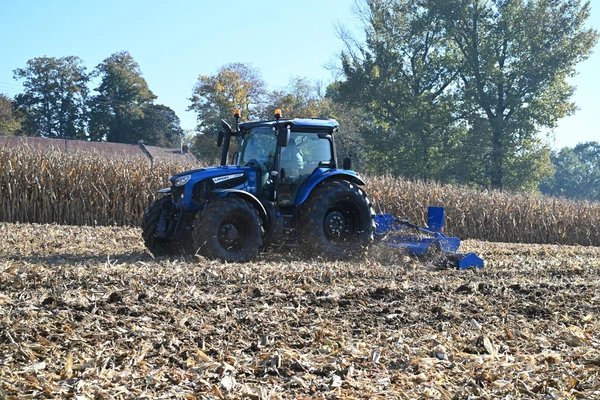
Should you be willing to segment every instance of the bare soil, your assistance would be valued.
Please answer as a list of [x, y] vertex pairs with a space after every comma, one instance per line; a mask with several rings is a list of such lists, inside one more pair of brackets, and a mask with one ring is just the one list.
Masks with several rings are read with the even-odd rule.
[[475, 251], [487, 262], [483, 269], [461, 271], [439, 268], [432, 262], [413, 259], [377, 245], [362, 258], [351, 262], [307, 261], [292, 253], [266, 253], [250, 264], [229, 264], [196, 257], [155, 259], [144, 249], [139, 228], [85, 227], [0, 223], [0, 398], [49, 398], [106, 399], [153, 398], [248, 399], [353, 398], [519, 399], [600, 398], [600, 247], [511, 244], [465, 241], [462, 252]]

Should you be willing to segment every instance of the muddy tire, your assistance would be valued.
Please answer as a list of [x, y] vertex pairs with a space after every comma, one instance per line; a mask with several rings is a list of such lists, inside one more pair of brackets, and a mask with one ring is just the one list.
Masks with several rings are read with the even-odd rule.
[[262, 243], [262, 222], [256, 209], [248, 202], [240, 198], [232, 197], [224, 197], [207, 204], [202, 212], [194, 227], [194, 243], [200, 254], [208, 257], [233, 262], [248, 262], [256, 256]]
[[145, 214], [144, 213], [142, 224], [142, 237], [147, 248], [154, 256], [165, 256], [177, 254], [182, 250], [182, 246], [180, 243], [167, 239], [159, 237], [156, 235], [158, 225], [163, 211], [171, 201], [171, 197], [164, 197], [157, 200], [150, 206]]
[[318, 185], [301, 208], [298, 223], [298, 233], [299, 241], [305, 255], [313, 258], [319, 256], [328, 259], [346, 259], [364, 252], [373, 239], [374, 226], [374, 214], [371, 204], [363, 190], [355, 184], [347, 181], [341, 180], [337, 181], [325, 181]]

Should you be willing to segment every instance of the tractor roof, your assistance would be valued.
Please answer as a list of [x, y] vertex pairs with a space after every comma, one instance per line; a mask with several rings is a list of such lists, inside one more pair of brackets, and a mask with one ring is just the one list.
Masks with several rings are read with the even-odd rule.
[[[278, 123], [282, 126], [287, 124], [291, 125], [291, 131], [305, 131], [326, 132], [330, 133], [337, 129], [339, 125], [337, 121], [333, 119], [322, 119], [318, 118], [304, 119], [295, 118], [293, 119], [280, 119]], [[242, 131], [262, 126], [275, 126], [276, 122], [277, 121], [272, 120], [268, 121], [260, 121], [239, 123], [239, 127]]]

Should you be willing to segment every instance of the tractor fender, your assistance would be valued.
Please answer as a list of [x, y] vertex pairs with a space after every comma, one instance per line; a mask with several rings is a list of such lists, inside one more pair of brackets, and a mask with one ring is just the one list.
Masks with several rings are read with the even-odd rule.
[[315, 187], [322, 182], [329, 179], [344, 180], [354, 183], [361, 186], [366, 185], [366, 182], [361, 178], [360, 178], [356, 172], [347, 170], [324, 170], [320, 173], [311, 175], [302, 188], [296, 199], [295, 206], [301, 206], [308, 198]]
[[252, 204], [259, 214], [265, 226], [268, 224], [269, 220], [268, 214], [265, 208], [258, 198], [252, 194], [248, 192], [242, 190], [232, 189], [217, 189], [210, 192], [217, 198], [221, 197], [234, 196], [242, 198]]

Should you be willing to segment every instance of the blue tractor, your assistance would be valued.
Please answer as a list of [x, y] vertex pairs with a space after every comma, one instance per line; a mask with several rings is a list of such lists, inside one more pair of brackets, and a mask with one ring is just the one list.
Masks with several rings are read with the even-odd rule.
[[[170, 177], [171, 187], [159, 190], [164, 196], [151, 205], [144, 216], [142, 228], [145, 245], [155, 255], [166, 255], [183, 252], [234, 262], [245, 262], [255, 257], [263, 246], [299, 246], [301, 251], [310, 256], [319, 256], [329, 259], [339, 259], [351, 257], [362, 251], [373, 239], [375, 228], [375, 214], [366, 193], [360, 187], [366, 184], [357, 173], [351, 170], [349, 160], [345, 160], [342, 169], [338, 163], [334, 139], [339, 124], [333, 119], [282, 119], [280, 110], [275, 111], [275, 120], [239, 123], [239, 111], [236, 111], [234, 128], [222, 120], [223, 130], [217, 135], [217, 146], [222, 147], [220, 165], [183, 172]], [[232, 138], [237, 138], [238, 150], [232, 156], [232, 165], [227, 165]]]

